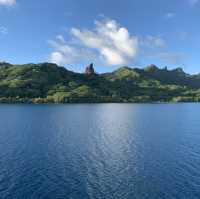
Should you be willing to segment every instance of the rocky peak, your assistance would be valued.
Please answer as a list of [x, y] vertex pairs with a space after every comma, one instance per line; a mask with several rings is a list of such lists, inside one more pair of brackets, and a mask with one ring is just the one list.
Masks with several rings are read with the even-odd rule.
[[177, 68], [173, 70], [177, 72], [180, 73], [184, 73], [183, 69], [180, 67]]
[[93, 65], [93, 63], [90, 64], [90, 65], [86, 67], [85, 72], [86, 75], [94, 75], [95, 73]]
[[147, 72], [154, 72], [158, 70], [158, 67], [156, 65], [152, 64], [150, 65], [148, 65], [144, 70]]

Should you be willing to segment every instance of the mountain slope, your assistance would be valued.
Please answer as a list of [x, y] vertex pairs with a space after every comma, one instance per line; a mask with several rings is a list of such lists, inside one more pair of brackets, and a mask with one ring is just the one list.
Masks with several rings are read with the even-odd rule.
[[153, 65], [148, 66], [144, 69], [123, 67], [111, 73], [99, 74], [81, 74], [70, 71], [63, 67], [60, 67], [55, 64], [48, 63], [19, 65], [13, 65], [6, 63], [0, 63], [0, 102], [12, 103], [13, 102], [40, 103], [46, 103], [89, 102], [156, 102], [161, 101], [165, 102], [174, 101], [200, 101], [200, 75], [191, 75], [187, 74], [180, 68], [169, 70], [166, 68], [160, 69]]

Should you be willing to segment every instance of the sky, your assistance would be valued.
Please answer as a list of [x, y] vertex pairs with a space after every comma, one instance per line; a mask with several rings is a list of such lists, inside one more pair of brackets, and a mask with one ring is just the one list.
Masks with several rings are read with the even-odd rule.
[[0, 60], [15, 64], [49, 62], [56, 63], [69, 69], [80, 72], [83, 71], [87, 64], [93, 63], [97, 72], [102, 72], [111, 71], [122, 66], [139, 67], [143, 67], [150, 64], [154, 64], [161, 68], [166, 66], [170, 69], [181, 67], [188, 73], [196, 73], [200, 72], [200, 27], [199, 23], [200, 19], [200, 0], [97, 0], [12, 0], [0, 0]]

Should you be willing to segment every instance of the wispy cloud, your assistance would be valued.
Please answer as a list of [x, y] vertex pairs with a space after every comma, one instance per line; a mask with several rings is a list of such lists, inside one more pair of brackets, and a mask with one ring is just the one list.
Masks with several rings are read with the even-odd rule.
[[147, 36], [145, 37], [140, 39], [140, 49], [142, 57], [149, 59], [149, 58], [162, 61], [163, 62], [167, 64], [181, 64], [184, 62], [185, 56], [183, 53], [177, 52], [171, 52], [169, 49], [169, 47], [167, 41], [161, 37], [157, 36]]
[[[109, 65], [116, 65], [125, 64], [132, 60], [136, 57], [138, 50], [138, 38], [134, 36], [131, 36], [127, 28], [121, 26], [114, 20], [108, 19], [104, 19], [100, 21], [95, 21], [95, 26], [93, 30], [73, 28], [70, 31], [72, 36], [72, 40], [76, 40], [76, 44], [68, 44], [71, 42], [66, 42], [63, 37], [59, 36], [56, 41], [50, 41], [51, 45], [55, 51], [50, 55], [50, 61], [58, 63], [69, 63], [75, 61], [76, 59], [91, 56], [94, 58], [102, 61]], [[78, 54], [80, 56], [74, 56], [74, 54]]]
[[63, 36], [62, 35], [58, 35], [55, 40], [51, 40], [48, 42], [51, 47], [53, 48], [53, 52], [50, 54], [49, 59], [50, 62], [58, 64], [58, 65], [73, 64], [77, 63], [81, 61], [83, 62], [84, 61], [90, 62], [92, 60], [96, 60], [96, 56], [93, 52], [89, 50], [84, 48], [71, 45], [71, 43], [66, 42]]
[[164, 39], [158, 36], [155, 36], [149, 35], [145, 37], [140, 39], [140, 45], [144, 47], [153, 48], [162, 48], [166, 46], [166, 43]]
[[199, 0], [187, 0], [190, 5], [193, 6], [194, 6], [200, 2]]
[[167, 63], [168, 64], [182, 64], [185, 56], [183, 54], [179, 53], [161, 52], [163, 53], [158, 53], [157, 56], [159, 59]]
[[165, 20], [166, 19], [171, 19], [175, 17], [175, 13], [171, 12], [167, 13], [164, 15]]
[[0, 34], [3, 34], [4, 35], [8, 33], [8, 31], [6, 27], [2, 26], [0, 26]]
[[16, 4], [16, 0], [0, 0], [0, 6], [12, 6]]

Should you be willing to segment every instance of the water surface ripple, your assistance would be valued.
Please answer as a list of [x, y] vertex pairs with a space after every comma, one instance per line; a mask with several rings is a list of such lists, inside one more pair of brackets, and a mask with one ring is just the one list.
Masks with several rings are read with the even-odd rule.
[[200, 116], [200, 104], [77, 104], [71, 105], [0, 105], [0, 199], [7, 199], [200, 199]]

